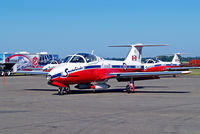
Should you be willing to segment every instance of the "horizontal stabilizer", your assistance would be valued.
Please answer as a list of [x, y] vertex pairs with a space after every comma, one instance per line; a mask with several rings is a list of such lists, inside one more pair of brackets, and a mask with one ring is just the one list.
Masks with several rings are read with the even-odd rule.
[[141, 63], [142, 57], [142, 51], [143, 47], [159, 46], [167, 46], [167, 44], [162, 44], [158, 45], [157, 43], [157, 45], [151, 44], [143, 44], [140, 43], [136, 44], [122, 45], [118, 45], [108, 46], [111, 47], [131, 47], [131, 48], [124, 62], [127, 63], [131, 63], [135, 62], [139, 63], [137, 62]]
[[139, 44], [135, 44], [123, 45], [112, 45], [107, 47], [134, 47], [132, 46], [139, 47], [145, 47], [158, 46], [168, 46], [168, 44], [145, 44], [137, 43]]
[[46, 75], [50, 72], [37, 71], [18, 71], [15, 73], [24, 74], [37, 75]]
[[182, 53], [178, 52], [180, 53], [170, 53], [159, 55], [156, 57], [163, 56], [170, 56], [175, 54], [180, 55], [192, 55], [192, 53]]

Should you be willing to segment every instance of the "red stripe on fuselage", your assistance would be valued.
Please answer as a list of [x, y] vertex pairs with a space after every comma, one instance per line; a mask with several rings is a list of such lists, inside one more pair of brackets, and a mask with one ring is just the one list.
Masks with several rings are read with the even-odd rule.
[[88, 69], [75, 72], [71, 73], [70, 72], [66, 78], [59, 77], [52, 80], [55, 81], [65, 84], [73, 84], [86, 83], [90, 83], [96, 81], [102, 81], [106, 79], [108, 74], [111, 73], [124, 72], [134, 72], [143, 70], [141, 69], [135, 69], [137, 68], [132, 69], [128, 69], [125, 71], [123, 70], [125, 69], [108, 68], [99, 68], [95, 69]]
[[144, 71], [147, 72], [156, 72], [163, 71], [167, 71], [166, 68], [181, 67], [179, 66], [159, 66], [155, 67], [151, 67]]

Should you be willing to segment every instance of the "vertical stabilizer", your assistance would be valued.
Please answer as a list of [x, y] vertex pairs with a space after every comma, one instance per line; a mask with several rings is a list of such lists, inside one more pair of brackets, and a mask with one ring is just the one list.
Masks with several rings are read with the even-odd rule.
[[139, 44], [135, 44], [133, 45], [124, 45], [110, 46], [111, 47], [131, 47], [131, 48], [127, 56], [128, 57], [126, 57], [124, 62], [127, 63], [136, 62], [140, 62], [141, 64], [142, 56], [142, 49], [143, 47], [158, 46], [167, 46], [167, 44], [156, 45], [152, 45], [148, 44], [150, 45]]
[[142, 56], [142, 51], [143, 47], [142, 44], [139, 44], [135, 45], [131, 45], [131, 48], [125, 60], [126, 63], [135, 62], [140, 62], [141, 64]]
[[181, 53], [175, 53], [173, 58], [172, 61], [173, 64], [180, 64], [181, 62], [180, 61], [180, 57]]

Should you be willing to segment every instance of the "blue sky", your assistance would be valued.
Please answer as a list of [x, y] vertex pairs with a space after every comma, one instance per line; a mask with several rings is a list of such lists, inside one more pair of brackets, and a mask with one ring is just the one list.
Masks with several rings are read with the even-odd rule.
[[178, 52], [193, 53], [191, 56], [200, 56], [200, 5], [200, 1], [196, 0], [8, 0], [6, 1], [0, 1], [0, 44], [1, 48], [0, 52], [5, 52], [28, 51], [33, 53], [43, 51], [59, 54], [61, 57], [78, 52], [91, 52], [93, 49], [95, 54], [104, 57], [126, 57], [129, 48], [108, 48], [107, 45], [115, 45], [135, 43], [156, 44], [169, 44], [169, 47], [164, 47], [144, 48], [143, 56], [153, 56]]

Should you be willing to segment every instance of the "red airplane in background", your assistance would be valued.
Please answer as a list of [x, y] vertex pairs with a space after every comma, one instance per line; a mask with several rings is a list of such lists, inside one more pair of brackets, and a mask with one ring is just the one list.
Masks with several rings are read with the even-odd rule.
[[144, 63], [144, 71], [148, 72], [159, 71], [180, 71], [192, 69], [200, 69], [200, 67], [182, 67], [181, 65], [180, 58], [183, 53], [175, 53], [173, 58], [171, 62], [165, 62], [158, 59], [157, 58], [153, 59], [147, 59]]

